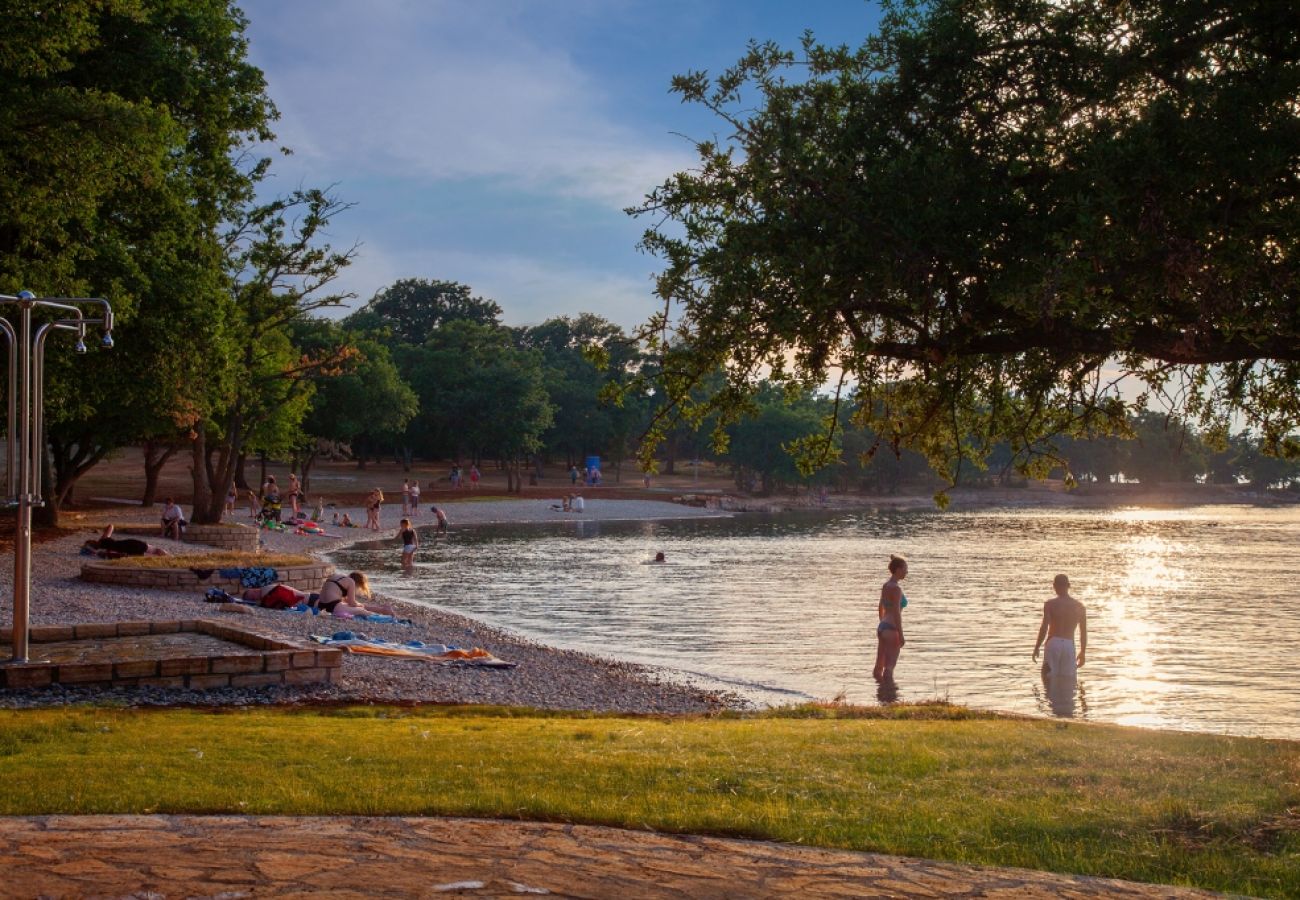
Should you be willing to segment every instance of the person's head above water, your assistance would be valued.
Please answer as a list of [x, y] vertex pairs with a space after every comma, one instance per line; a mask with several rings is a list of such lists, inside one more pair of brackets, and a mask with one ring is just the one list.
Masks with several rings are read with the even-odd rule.
[[1054, 577], [1053, 586], [1058, 595], [1062, 595], [1068, 593], [1070, 586], [1069, 578], [1064, 574], [1059, 574]]
[[666, 558], [664, 552], [661, 551], [656, 553], [655, 558], [655, 562], [665, 562]]

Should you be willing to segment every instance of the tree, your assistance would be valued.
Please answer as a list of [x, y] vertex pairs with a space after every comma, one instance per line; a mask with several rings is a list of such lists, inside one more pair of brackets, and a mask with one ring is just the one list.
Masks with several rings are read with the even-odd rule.
[[225, 256], [232, 310], [227, 326], [237, 338], [239, 348], [228, 397], [213, 414], [196, 425], [192, 448], [195, 522], [220, 522], [224, 509], [224, 499], [248, 450], [290, 450], [296, 440], [318, 378], [344, 373], [355, 361], [357, 350], [345, 341], [306, 353], [293, 343], [293, 326], [318, 310], [339, 305], [352, 295], [331, 293], [328, 288], [355, 255], [355, 248], [337, 252], [321, 240], [332, 218], [348, 205], [323, 190], [305, 189], [272, 201], [246, 207], [226, 233]]
[[456, 282], [415, 279], [403, 279], [376, 293], [370, 302], [350, 319], [351, 326], [363, 330], [388, 329], [395, 340], [414, 345], [420, 344], [437, 328], [451, 321], [466, 320], [485, 325], [498, 325], [502, 310], [494, 300], [472, 296], [470, 287]]
[[222, 319], [224, 299], [217, 225], [231, 207], [248, 198], [253, 181], [239, 165], [243, 147], [270, 138], [269, 124], [276, 116], [259, 70], [247, 63], [243, 15], [226, 0], [132, 0], [110, 4], [82, 0], [53, 4], [17, 0], [0, 24], [0, 182], [0, 288], [11, 293], [26, 286], [46, 295], [98, 295], [110, 298], [118, 318], [118, 351], [108, 360], [93, 355], [73, 366], [63, 353], [51, 353], [47, 367], [46, 412], [54, 475], [44, 517], [51, 524], [80, 476], [118, 446], [143, 438], [170, 438], [187, 431], [222, 382], [201, 354], [177, 352], [177, 340], [197, 333], [217, 359], [224, 354]]
[[622, 440], [634, 429], [633, 420], [642, 414], [634, 402], [613, 403], [606, 396], [627, 382], [639, 365], [640, 357], [636, 345], [619, 326], [593, 314], [585, 313], [575, 317], [557, 317], [517, 332], [518, 346], [539, 350], [541, 355], [547, 393], [554, 412], [554, 419], [544, 438], [546, 452], [563, 457], [565, 467], [578, 464], [584, 456], [592, 454], [622, 456]]
[[[675, 91], [719, 115], [727, 136], [699, 142], [700, 168], [671, 177], [632, 212], [656, 217], [643, 245], [666, 260], [656, 288], [665, 308], [644, 330], [655, 353], [673, 343], [667, 402], [687, 405], [691, 384], [721, 366], [729, 375], [721, 407], [734, 410], [762, 378], [806, 386], [824, 385], [839, 368], [858, 383], [861, 417], [892, 445], [920, 450], [947, 478], [1004, 439], [1022, 471], [1044, 474], [1057, 454], [1053, 434], [1118, 433], [1154, 398], [1199, 425], [1221, 429], [1235, 416], [1258, 430], [1269, 452], [1300, 455], [1300, 318], [1300, 103], [1300, 6], [1270, 1], [1153, 0], [1144, 3], [936, 0], [887, 3], [881, 30], [856, 49], [820, 46], [807, 36], [800, 58], [771, 44], [754, 45], [737, 66], [713, 80], [698, 71], [674, 79]], [[1144, 389], [1121, 397], [1113, 385], [1120, 375], [1136, 380]]]
[[458, 459], [467, 454], [476, 459], [490, 453], [508, 465], [509, 488], [517, 490], [520, 457], [540, 449], [542, 435], [552, 422], [552, 409], [546, 393], [540, 351], [515, 347], [509, 329], [459, 318], [433, 330], [420, 347], [406, 346], [399, 351], [399, 365], [420, 400], [420, 411], [409, 430], [421, 445], [433, 452]]
[[1124, 464], [1125, 477], [1135, 477], [1144, 485], [1175, 482], [1189, 483], [1205, 472], [1207, 467], [1206, 448], [1199, 435], [1183, 421], [1148, 411], [1136, 417], [1133, 430], [1136, 438], [1126, 443], [1127, 458]]
[[[807, 392], [791, 397], [768, 385], [763, 385], [758, 392], [754, 414], [739, 420], [729, 427], [726, 458], [731, 467], [738, 489], [751, 490], [757, 485], [765, 495], [780, 486], [805, 481], [812, 472], [799, 470], [790, 451], [797, 443], [821, 435], [825, 429], [826, 411], [820, 407], [824, 405]], [[828, 461], [839, 459], [839, 446], [822, 455]]]
[[310, 470], [321, 441], [350, 443], [362, 434], [399, 434], [419, 409], [418, 397], [401, 378], [386, 347], [371, 339], [360, 337], [343, 337], [339, 325], [318, 318], [298, 327], [311, 334], [299, 336], [297, 343], [318, 353], [343, 344], [354, 346], [358, 354], [350, 371], [319, 380], [306, 418], [302, 427], [306, 441], [300, 444], [295, 470], [300, 473], [304, 491], [309, 489]]

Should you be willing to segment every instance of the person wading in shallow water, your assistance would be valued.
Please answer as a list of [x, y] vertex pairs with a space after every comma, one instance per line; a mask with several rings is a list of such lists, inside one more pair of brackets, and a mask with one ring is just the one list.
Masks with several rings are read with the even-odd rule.
[[901, 613], [907, 602], [900, 583], [908, 574], [907, 560], [899, 556], [891, 556], [888, 566], [891, 576], [882, 587], [878, 610], [879, 622], [877, 628], [878, 648], [876, 661], [873, 670], [873, 678], [878, 681], [891, 681], [901, 650], [905, 643]]
[[[1041, 674], [1054, 711], [1063, 714], [1072, 698], [1077, 681], [1077, 669], [1085, 663], [1087, 644], [1087, 619], [1085, 606], [1069, 594], [1070, 582], [1066, 575], [1058, 574], [1052, 584], [1057, 595], [1044, 603], [1042, 620], [1036, 639], [1032, 657], [1034, 661], [1038, 660], [1040, 649], [1046, 636], [1046, 645]], [[1080, 634], [1079, 651], [1075, 654], [1074, 635], [1076, 627]]]

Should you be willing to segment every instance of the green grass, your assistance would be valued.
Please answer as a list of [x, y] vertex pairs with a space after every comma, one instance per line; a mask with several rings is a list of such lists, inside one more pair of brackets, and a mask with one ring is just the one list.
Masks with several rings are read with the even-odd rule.
[[499, 709], [367, 708], [237, 711], [42, 710], [0, 712], [0, 814], [217, 813], [316, 815], [467, 815], [607, 824], [664, 831], [740, 835], [822, 846], [1181, 884], [1259, 895], [1300, 896], [1300, 743], [1148, 731], [1096, 725], [986, 717], [938, 706], [866, 716], [809, 708], [770, 714], [674, 719], [565, 715]]

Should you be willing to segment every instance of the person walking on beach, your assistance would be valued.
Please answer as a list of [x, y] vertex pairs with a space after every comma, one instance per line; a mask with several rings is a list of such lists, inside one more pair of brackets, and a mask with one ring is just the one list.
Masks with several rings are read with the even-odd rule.
[[404, 480], [402, 487], [402, 516], [409, 516], [411, 512], [410, 505], [411, 495], [410, 480]]
[[473, 491], [477, 490], [481, 474], [475, 465], [471, 464], [469, 471], [470, 490]]
[[413, 558], [418, 546], [418, 537], [408, 518], [403, 518], [400, 522], [399, 538], [402, 542], [402, 568], [408, 571], [413, 568]]
[[[1044, 603], [1042, 620], [1035, 643], [1032, 657], [1035, 662], [1046, 637], [1046, 643], [1041, 673], [1054, 712], [1067, 716], [1072, 710], [1074, 689], [1077, 682], [1077, 669], [1085, 663], [1087, 644], [1087, 630], [1086, 611], [1084, 605], [1069, 594], [1070, 582], [1066, 575], [1059, 574], [1054, 578], [1053, 585], [1056, 595]], [[1079, 650], [1075, 653], [1074, 634], [1077, 627], [1080, 635]]]
[[891, 681], [901, 650], [905, 643], [901, 613], [907, 602], [900, 583], [908, 574], [908, 562], [901, 556], [891, 555], [888, 567], [891, 576], [882, 587], [878, 610], [879, 622], [877, 628], [878, 650], [872, 677], [878, 681]]
[[377, 531], [381, 529], [380, 516], [383, 499], [383, 495], [381, 489], [375, 488], [368, 495], [366, 499], [366, 511], [367, 515], [366, 528]]
[[290, 473], [288, 485], [288, 497], [291, 503], [294, 518], [299, 517], [301, 509], [302, 490], [300, 482], [295, 473]]
[[410, 488], [410, 501], [411, 505], [410, 514], [413, 517], [419, 514], [420, 492], [420, 485], [418, 480], [412, 480]]

